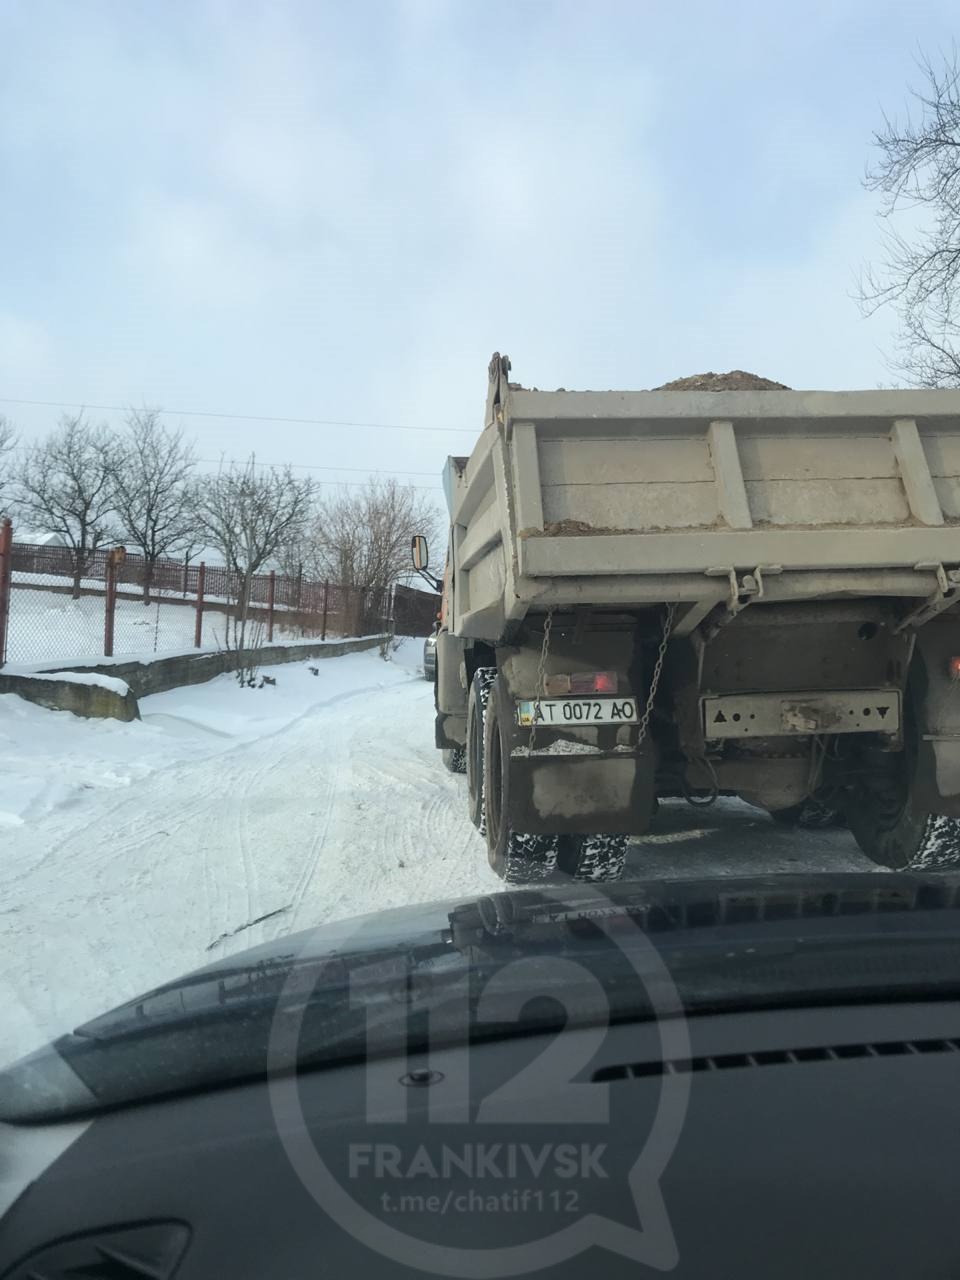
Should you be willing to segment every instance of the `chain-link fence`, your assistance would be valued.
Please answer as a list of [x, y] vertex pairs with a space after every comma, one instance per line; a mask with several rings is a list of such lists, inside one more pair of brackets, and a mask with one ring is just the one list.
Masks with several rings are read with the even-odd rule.
[[53, 659], [70, 661], [104, 653], [104, 604], [102, 596], [86, 595], [74, 600], [67, 594], [41, 589], [22, 589], [14, 582], [10, 595], [6, 651], [8, 661], [18, 663], [41, 662]]
[[[188, 600], [181, 602], [158, 598], [145, 604], [142, 597], [118, 594], [115, 602], [113, 635], [113, 655], [134, 654], [140, 656], [187, 651], [195, 646], [195, 629], [196, 613], [195, 602]], [[212, 639], [205, 647], [212, 647]], [[103, 608], [104, 602], [102, 596], [100, 602]]]
[[[96, 551], [78, 565], [71, 549], [15, 543], [9, 521], [0, 528], [0, 663], [31, 664], [91, 662], [105, 657], [143, 659], [200, 648], [206, 650], [237, 646], [238, 576], [222, 566], [190, 565], [167, 560], [148, 568], [140, 557], [127, 555], [122, 548]], [[244, 638], [245, 646], [304, 643], [338, 636], [375, 634], [392, 628], [393, 592], [315, 582], [273, 573], [257, 575], [250, 581]]]

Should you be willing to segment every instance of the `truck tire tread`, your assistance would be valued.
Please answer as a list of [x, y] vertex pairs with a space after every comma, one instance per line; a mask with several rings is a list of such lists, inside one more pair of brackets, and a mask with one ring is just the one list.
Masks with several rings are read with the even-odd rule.
[[908, 865], [911, 870], [930, 870], [950, 868], [960, 865], [960, 819], [936, 814], [927, 814], [921, 837]]
[[626, 866], [628, 836], [619, 834], [597, 834], [591, 835], [562, 837], [559, 859], [559, 870], [565, 876], [581, 882], [596, 883], [619, 881], [622, 877]]
[[507, 846], [499, 866], [494, 868], [506, 883], [515, 884], [540, 883], [554, 879], [558, 853], [558, 837], [515, 832], [511, 831], [507, 839]]
[[[475, 726], [475, 736], [471, 739], [471, 723], [470, 706], [468, 703], [467, 744], [465, 750], [464, 772], [468, 773], [468, 802], [471, 820], [481, 835], [486, 835], [484, 761], [484, 744], [486, 715], [490, 692], [497, 675], [495, 667], [481, 667], [475, 671], [471, 686], [472, 701], [477, 710], [473, 713], [480, 720]], [[474, 752], [473, 761], [468, 757]]]
[[858, 804], [848, 810], [848, 822], [858, 846], [873, 862], [897, 870], [937, 870], [960, 866], [960, 819], [931, 813], [914, 814], [905, 807], [896, 820], [884, 822], [875, 811]]

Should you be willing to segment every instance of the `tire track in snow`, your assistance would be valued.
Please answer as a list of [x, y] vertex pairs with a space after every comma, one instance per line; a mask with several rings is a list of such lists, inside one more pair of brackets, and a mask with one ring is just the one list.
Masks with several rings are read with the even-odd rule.
[[306, 891], [301, 901], [312, 903], [315, 924], [406, 902], [428, 900], [464, 892], [491, 892], [502, 886], [487, 866], [482, 843], [467, 818], [464, 779], [445, 773], [423, 727], [431, 722], [430, 687], [422, 681], [395, 687], [351, 717], [345, 726], [347, 739], [342, 755], [349, 786], [342, 789], [335, 810], [344, 835], [339, 839], [328, 838], [324, 876], [325, 894]]
[[323, 816], [319, 828], [312, 840], [301, 875], [294, 889], [286, 920], [279, 921], [273, 937], [296, 930], [298, 917], [304, 901], [307, 896], [319, 866], [333, 819], [339, 792], [342, 765], [341, 760], [342, 730], [337, 735], [333, 757], [333, 773], [328, 782]]
[[[372, 734], [367, 749], [375, 751], [383, 735], [395, 735], [393, 689], [418, 684], [395, 668], [381, 672], [378, 657], [345, 660], [334, 697], [316, 698], [309, 679], [303, 686], [303, 708], [268, 733], [242, 741], [231, 737], [229, 749], [187, 743], [176, 759], [165, 751], [156, 764], [122, 788], [75, 790], [75, 800], [31, 818], [15, 830], [8, 857], [0, 858], [0, 889], [4, 910], [0, 935], [0, 965], [17, 975], [18, 1000], [29, 997], [32, 1025], [10, 1008], [7, 1056], [33, 1048], [22, 1037], [42, 1027], [50, 1036], [214, 958], [205, 948], [225, 933], [228, 937], [216, 954], [229, 954], [257, 941], [257, 933], [244, 930], [250, 919], [287, 906], [293, 895], [303, 907], [296, 917], [300, 926], [318, 897], [317, 877], [325, 876], [323, 899], [328, 901], [330, 866], [349, 876], [350, 863], [341, 864], [340, 852], [351, 845], [340, 808], [350, 794], [341, 733], [366, 701], [378, 716], [360, 716]], [[191, 692], [200, 702], [201, 718], [223, 701], [212, 686], [210, 704], [203, 687]], [[255, 926], [264, 933], [286, 923], [282, 915]], [[247, 864], [236, 834], [242, 821]], [[417, 737], [430, 720], [429, 712], [417, 725]], [[98, 764], [95, 739], [90, 764]]]
[[[244, 882], [252, 887], [253, 897], [248, 896], [245, 920], [255, 920], [258, 933], [247, 933], [236, 943], [237, 948], [278, 937], [298, 928], [300, 910], [322, 861], [324, 847], [341, 798], [344, 726], [352, 716], [350, 704], [374, 694], [393, 691], [375, 684], [333, 696], [311, 706], [282, 732], [259, 740], [255, 745], [270, 754], [244, 782], [237, 803]], [[258, 856], [270, 852], [265, 842], [251, 839], [251, 816], [269, 828], [269, 820], [264, 811], [275, 778], [281, 781], [280, 791], [290, 792], [290, 810], [283, 815], [284, 839], [287, 843], [296, 824], [305, 825], [315, 814], [304, 802], [322, 791], [319, 822], [311, 822], [300, 869], [288, 895], [275, 885], [268, 903], [259, 889]], [[224, 925], [211, 935], [220, 942], [234, 938], [239, 930], [236, 921], [231, 929]], [[313, 775], [308, 786], [300, 785], [305, 763]], [[267, 833], [275, 838], [278, 833], [275, 826]], [[266, 917], [261, 924], [256, 917]]]

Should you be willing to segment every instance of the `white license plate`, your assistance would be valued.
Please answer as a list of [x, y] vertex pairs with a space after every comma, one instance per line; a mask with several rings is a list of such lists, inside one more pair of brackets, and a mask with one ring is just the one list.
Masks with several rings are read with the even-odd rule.
[[638, 724], [637, 704], [633, 698], [563, 698], [559, 699], [529, 700], [519, 701], [517, 706], [518, 722], [520, 726], [529, 726], [534, 723], [543, 725], [612, 724]]

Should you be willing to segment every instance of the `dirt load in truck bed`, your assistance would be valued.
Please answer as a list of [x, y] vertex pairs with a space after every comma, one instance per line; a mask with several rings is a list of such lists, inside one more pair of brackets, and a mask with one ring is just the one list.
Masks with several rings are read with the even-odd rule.
[[708, 372], [676, 379], [653, 389], [654, 390], [707, 391], [738, 390], [790, 390], [786, 385], [742, 370], [733, 370], [723, 374]]

